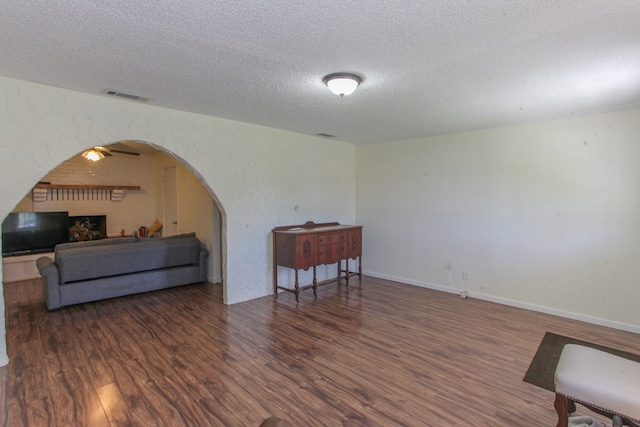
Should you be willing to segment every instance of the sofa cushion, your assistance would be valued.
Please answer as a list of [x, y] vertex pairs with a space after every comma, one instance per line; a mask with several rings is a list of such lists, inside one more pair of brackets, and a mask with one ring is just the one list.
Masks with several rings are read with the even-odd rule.
[[58, 266], [61, 284], [98, 278], [180, 266], [197, 264], [200, 250], [200, 241], [195, 237], [183, 237], [168, 239], [138, 239], [134, 242], [127, 242], [104, 245], [90, 245], [57, 251], [55, 261]]
[[186, 233], [175, 235], [163, 237], [163, 239], [177, 239], [187, 237], [196, 237], [196, 233], [194, 232], [189, 232], [191, 233]]
[[62, 250], [82, 248], [88, 247], [109, 245], [127, 243], [132, 243], [137, 241], [138, 239], [134, 237], [126, 237], [122, 238], [111, 238], [95, 240], [75, 242], [65, 243], [60, 244], [56, 245], [54, 250], [56, 253]]

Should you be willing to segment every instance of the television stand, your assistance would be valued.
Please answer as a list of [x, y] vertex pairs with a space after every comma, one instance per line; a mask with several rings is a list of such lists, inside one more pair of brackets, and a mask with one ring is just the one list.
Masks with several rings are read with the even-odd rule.
[[44, 255], [53, 258], [54, 252], [49, 253], [41, 253], [7, 257], [3, 257], [2, 262], [2, 278], [3, 283], [7, 283], [35, 279], [41, 278], [36, 266], [36, 260]]

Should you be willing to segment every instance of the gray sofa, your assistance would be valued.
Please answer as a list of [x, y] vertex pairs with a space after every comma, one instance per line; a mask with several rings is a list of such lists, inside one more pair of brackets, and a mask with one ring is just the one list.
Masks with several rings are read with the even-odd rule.
[[38, 270], [43, 278], [47, 309], [52, 310], [70, 305], [195, 283], [206, 282], [208, 251], [193, 233], [157, 239], [116, 238], [56, 245], [53, 259], [41, 256], [36, 262]]

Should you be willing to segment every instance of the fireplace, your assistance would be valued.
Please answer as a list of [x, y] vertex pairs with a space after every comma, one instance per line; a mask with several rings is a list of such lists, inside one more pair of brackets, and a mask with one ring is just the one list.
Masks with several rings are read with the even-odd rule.
[[106, 215], [95, 215], [91, 216], [69, 216], [69, 241], [71, 242], [103, 239], [107, 237], [106, 228]]

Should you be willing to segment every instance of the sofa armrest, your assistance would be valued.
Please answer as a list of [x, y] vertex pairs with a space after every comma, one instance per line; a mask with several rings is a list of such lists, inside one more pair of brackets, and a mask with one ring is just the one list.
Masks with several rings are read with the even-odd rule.
[[207, 248], [203, 245], [201, 245], [198, 261], [199, 270], [198, 273], [199, 277], [198, 280], [201, 284], [207, 281], [208, 260], [209, 252]]
[[38, 271], [43, 278], [44, 291], [47, 307], [50, 310], [61, 308], [59, 274], [58, 268], [54, 261], [50, 258], [45, 256], [46, 257], [41, 257], [36, 260], [36, 264]]

